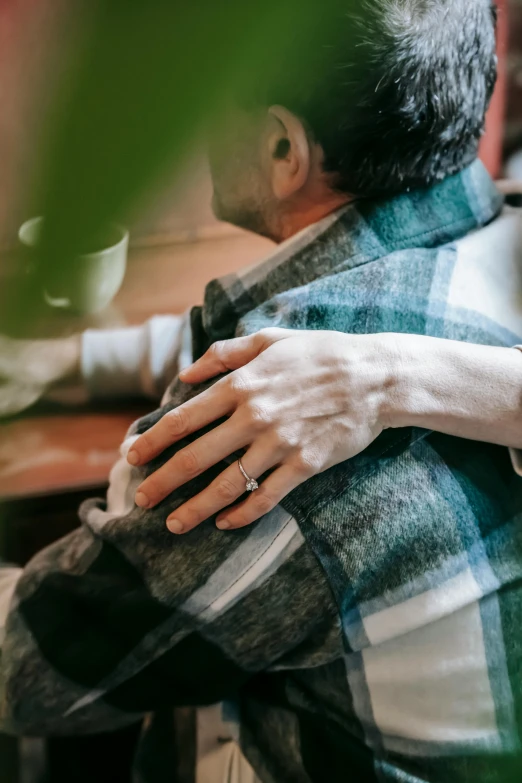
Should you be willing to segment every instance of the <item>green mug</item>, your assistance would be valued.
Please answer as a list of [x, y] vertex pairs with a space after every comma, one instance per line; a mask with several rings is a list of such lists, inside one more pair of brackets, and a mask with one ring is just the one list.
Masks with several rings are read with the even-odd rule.
[[[120, 288], [124, 278], [126, 268], [129, 238], [128, 230], [114, 223], [109, 229], [100, 247], [92, 251], [76, 256], [73, 260], [73, 273], [67, 275], [62, 283], [54, 281], [50, 290], [44, 287], [43, 295], [49, 306], [82, 313], [95, 313], [104, 309], [112, 300]], [[25, 222], [20, 228], [18, 234], [21, 244], [29, 251], [33, 251], [38, 246], [44, 219], [43, 217], [35, 217]]]

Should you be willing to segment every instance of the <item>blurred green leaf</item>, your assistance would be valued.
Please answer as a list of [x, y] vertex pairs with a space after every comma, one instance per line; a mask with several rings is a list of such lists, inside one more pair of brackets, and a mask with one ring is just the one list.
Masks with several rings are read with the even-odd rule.
[[[17, 324], [38, 312], [43, 284], [68, 277], [74, 257], [112, 220], [125, 220], [152, 197], [163, 178], [175, 172], [204, 125], [218, 121], [223, 92], [255, 83], [257, 76], [277, 73], [283, 53], [291, 46], [302, 45], [307, 27], [305, 16], [306, 3], [293, 0], [236, 3], [231, 0], [198, 3], [134, 0], [93, 0], [89, 3], [86, 33], [48, 121], [48, 143], [43, 149], [39, 180], [30, 212], [45, 214], [46, 220], [37, 272], [8, 297], [10, 331], [15, 333]], [[300, 31], [289, 38], [289, 29]]]

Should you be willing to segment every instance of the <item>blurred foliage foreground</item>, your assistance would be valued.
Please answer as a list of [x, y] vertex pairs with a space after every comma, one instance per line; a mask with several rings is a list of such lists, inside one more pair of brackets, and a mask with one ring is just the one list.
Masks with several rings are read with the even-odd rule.
[[[240, 3], [229, 0], [206, 0], [190, 3], [172, 0], [75, 0], [67, 8], [67, 18], [61, 27], [63, 46], [52, 59], [59, 64], [59, 74], [49, 73], [50, 101], [33, 140], [38, 146], [33, 180], [22, 207], [26, 215], [45, 215], [38, 253], [31, 256], [32, 272], [26, 275], [27, 259], [21, 250], [15, 260], [16, 274], [6, 277], [0, 293], [0, 332], [17, 336], [39, 323], [45, 307], [42, 291], [58, 280], [65, 289], [77, 255], [93, 246], [108, 224], [115, 221], [128, 222], [178, 170], [204, 128], [217, 126], [225, 95], [234, 90], [247, 90], [260, 77], [276, 78], [282, 61], [292, 47], [306, 48], [306, 34], [314, 28], [310, 0], [250, 0]], [[0, 556], [4, 551], [0, 519]]]
[[258, 76], [276, 75], [283, 55], [291, 47], [306, 47], [306, 33], [314, 27], [309, 0], [248, 0], [242, 3], [223, 0], [195, 3], [161, 0], [74, 0], [71, 11], [71, 35], [78, 39], [64, 47], [64, 73], [47, 117], [43, 119], [38, 163], [25, 214], [46, 216], [35, 273], [5, 291], [2, 306], [3, 330], [16, 335], [18, 324], [36, 316], [41, 305], [43, 281], [52, 288], [54, 279], [66, 280], [76, 254], [89, 247], [110, 221], [125, 221], [154, 194], [167, 174], [172, 178], [203, 126], [217, 122], [224, 93], [256, 83]]

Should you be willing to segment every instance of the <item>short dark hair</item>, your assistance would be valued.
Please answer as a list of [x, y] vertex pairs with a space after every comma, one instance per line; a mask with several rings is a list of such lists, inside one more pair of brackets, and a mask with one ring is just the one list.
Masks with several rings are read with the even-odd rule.
[[317, 21], [308, 47], [290, 51], [278, 67], [278, 78], [264, 88], [263, 103], [282, 103], [304, 120], [311, 134], [324, 150], [326, 170], [335, 174], [336, 188], [357, 195], [377, 195], [428, 186], [463, 169], [476, 157], [488, 106], [496, 80], [495, 28], [496, 8], [490, 0], [316, 0]]

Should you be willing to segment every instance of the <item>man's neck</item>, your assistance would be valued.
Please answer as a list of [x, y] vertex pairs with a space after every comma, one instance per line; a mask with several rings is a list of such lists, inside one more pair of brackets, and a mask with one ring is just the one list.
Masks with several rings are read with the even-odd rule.
[[331, 192], [328, 197], [318, 201], [303, 201], [290, 210], [288, 210], [279, 216], [276, 222], [276, 227], [274, 231], [273, 239], [279, 243], [283, 242], [307, 227], [318, 222], [322, 219], [354, 199], [347, 194]]
[[319, 202], [305, 202], [296, 206], [291, 212], [286, 213], [281, 216], [277, 233], [276, 242], [283, 242], [314, 223], [317, 223], [331, 213], [353, 200], [353, 198], [344, 193], [332, 193], [330, 197]]

